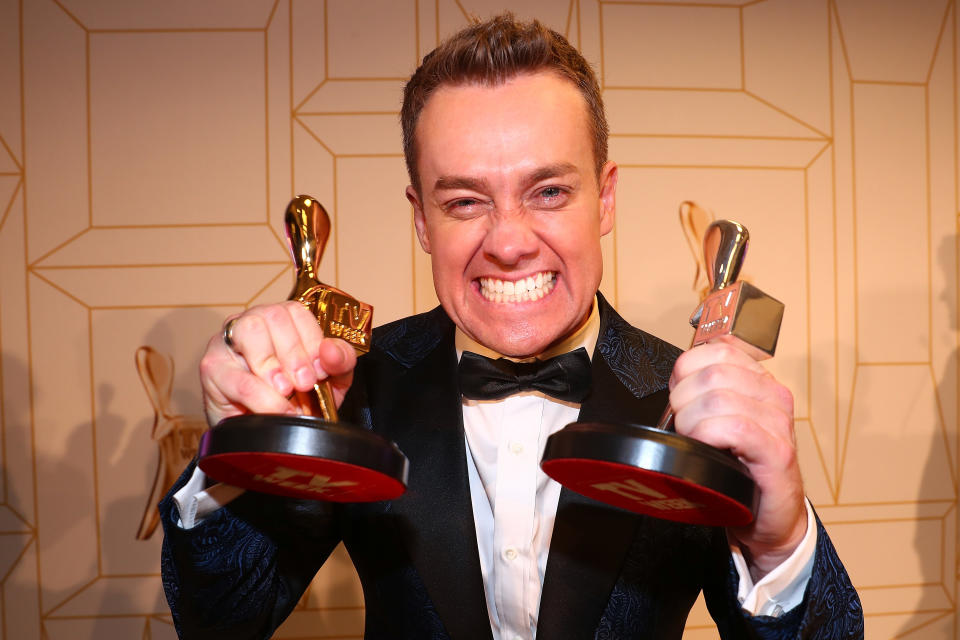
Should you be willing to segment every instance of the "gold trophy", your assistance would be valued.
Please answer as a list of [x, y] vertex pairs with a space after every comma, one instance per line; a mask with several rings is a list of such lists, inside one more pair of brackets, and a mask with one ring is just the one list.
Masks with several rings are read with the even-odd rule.
[[[657, 426], [588, 422], [571, 424], [549, 437], [541, 464], [542, 470], [567, 488], [604, 503], [667, 520], [715, 526], [744, 526], [753, 521], [760, 493], [746, 466], [734, 455], [673, 431], [673, 412], [668, 404]], [[727, 219], [711, 223], [704, 236], [704, 254], [711, 290], [689, 319], [696, 329], [692, 347], [711, 341], [730, 342], [759, 360], [774, 355], [785, 306], [747, 282], [737, 281], [750, 236], [743, 226]]]
[[[405, 492], [409, 462], [396, 445], [367, 429], [340, 422], [329, 382], [325, 380], [316, 384], [312, 392], [295, 394], [291, 401], [299, 407], [301, 415], [269, 414], [248, 414], [227, 418], [204, 434], [200, 444], [198, 466], [211, 478], [244, 488], [283, 496], [339, 502], [366, 502], [392, 499]], [[372, 335], [372, 307], [318, 280], [317, 271], [330, 231], [330, 217], [316, 199], [302, 194], [289, 203], [285, 216], [286, 233], [297, 272], [295, 285], [289, 299], [298, 301], [315, 315], [326, 337], [340, 338], [352, 345], [359, 354], [369, 352]]]

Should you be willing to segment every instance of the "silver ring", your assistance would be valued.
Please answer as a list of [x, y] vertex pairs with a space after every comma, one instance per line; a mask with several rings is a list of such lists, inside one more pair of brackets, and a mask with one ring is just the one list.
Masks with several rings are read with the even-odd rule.
[[226, 346], [231, 350], [235, 350], [235, 344], [232, 333], [234, 325], [240, 316], [236, 316], [227, 320], [223, 327], [222, 339]]

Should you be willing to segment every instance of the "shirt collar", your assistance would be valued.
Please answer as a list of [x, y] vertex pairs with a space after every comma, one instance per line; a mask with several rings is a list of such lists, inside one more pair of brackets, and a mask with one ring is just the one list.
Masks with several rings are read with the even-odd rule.
[[457, 326], [455, 333], [455, 344], [458, 361], [465, 350], [494, 359], [505, 357], [516, 362], [530, 361], [535, 359], [544, 360], [583, 347], [591, 359], [599, 334], [600, 323], [599, 308], [595, 298], [592, 305], [591, 311], [586, 321], [573, 332], [541, 353], [525, 358], [516, 358], [502, 355], [470, 338]]

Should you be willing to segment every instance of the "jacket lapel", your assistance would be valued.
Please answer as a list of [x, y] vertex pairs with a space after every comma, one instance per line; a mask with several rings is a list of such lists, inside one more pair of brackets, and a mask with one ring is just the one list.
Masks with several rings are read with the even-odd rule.
[[392, 414], [386, 421], [378, 420], [380, 424], [402, 425], [388, 433], [410, 460], [408, 491], [392, 504], [391, 510], [403, 523], [403, 538], [414, 567], [423, 581], [445, 627], [452, 639], [491, 640], [490, 623], [486, 609], [466, 463], [466, 455], [460, 398], [456, 380], [456, 358], [453, 342], [452, 324], [444, 317], [449, 329], [427, 354], [397, 376], [388, 411]]
[[[413, 564], [452, 639], [492, 640], [485, 600], [468, 479], [460, 397], [457, 385], [452, 323], [439, 309], [396, 327], [392, 335], [380, 334], [381, 344], [396, 370], [386, 395], [375, 401], [378, 425], [391, 425], [383, 434], [395, 441], [411, 462], [408, 491], [389, 506], [402, 524], [402, 536]], [[537, 635], [540, 640], [567, 640], [593, 637], [637, 531], [648, 519], [599, 503], [564, 489], [561, 493], [542, 593]], [[582, 405], [578, 420], [655, 424], [667, 401], [667, 381], [679, 350], [627, 324], [598, 293], [601, 317], [600, 335], [592, 361], [593, 389]]]
[[[537, 636], [539, 640], [567, 640], [593, 637], [637, 531], [647, 518], [610, 507], [563, 488], [560, 497], [541, 598]], [[601, 327], [597, 347], [592, 359], [592, 391], [581, 406], [579, 420], [643, 424], [655, 424], [667, 402], [667, 382], [678, 350], [627, 325], [598, 294], [601, 314]]]

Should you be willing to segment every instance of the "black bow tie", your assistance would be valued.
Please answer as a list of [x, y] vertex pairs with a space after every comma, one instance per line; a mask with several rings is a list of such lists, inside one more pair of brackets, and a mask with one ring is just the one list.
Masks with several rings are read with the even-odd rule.
[[459, 364], [458, 371], [461, 394], [465, 397], [480, 400], [497, 400], [522, 391], [535, 390], [561, 400], [580, 403], [588, 394], [591, 381], [591, 364], [585, 348], [581, 347], [573, 351], [542, 361], [516, 362], [503, 358], [495, 360], [467, 351], [463, 351]]

